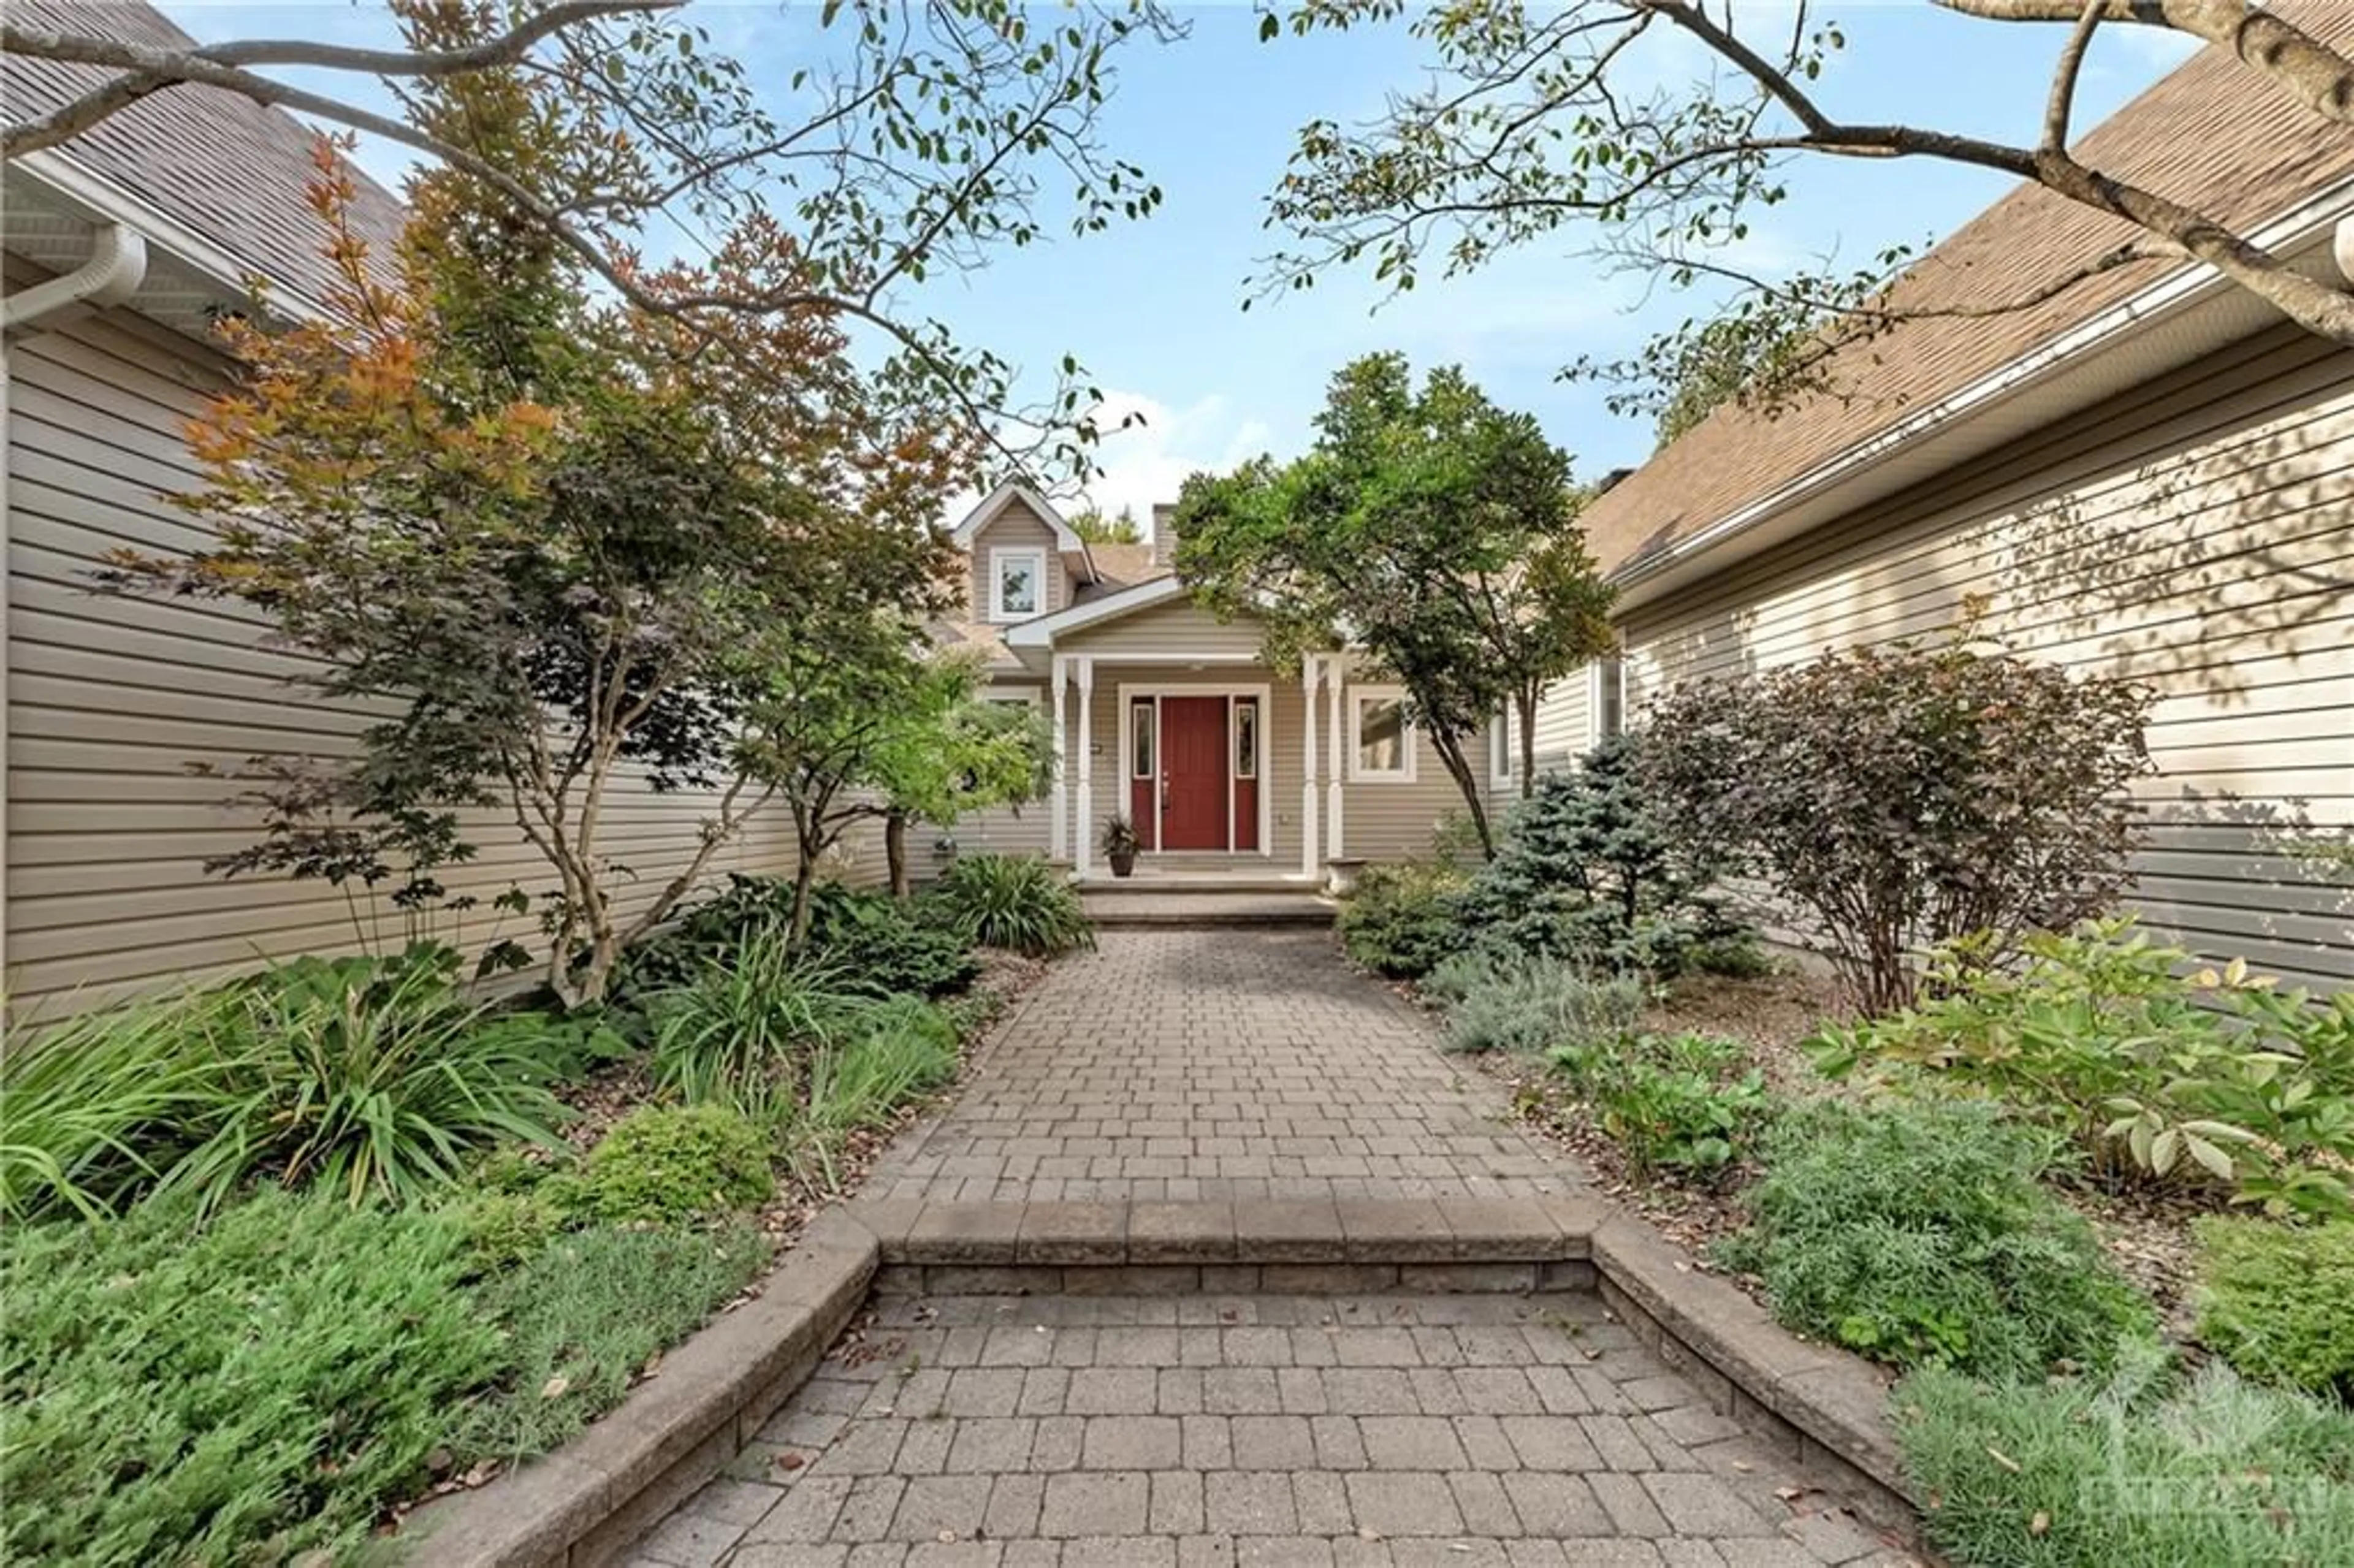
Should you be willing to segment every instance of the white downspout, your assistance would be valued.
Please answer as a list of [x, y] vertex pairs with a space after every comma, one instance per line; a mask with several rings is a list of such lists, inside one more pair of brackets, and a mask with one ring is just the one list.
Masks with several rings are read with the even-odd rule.
[[0, 303], [0, 334], [11, 339], [27, 334], [40, 318], [78, 303], [104, 307], [127, 300], [144, 281], [148, 249], [143, 237], [123, 224], [108, 224], [98, 230], [90, 260], [73, 271], [7, 295]]
[[[110, 306], [130, 298], [144, 280], [148, 252], [143, 237], [124, 225], [109, 223], [97, 231], [90, 259], [77, 270], [0, 298], [0, 573], [5, 573], [14, 535], [8, 488], [14, 460], [11, 401], [13, 366], [7, 344], [32, 334], [40, 319], [75, 305]], [[9, 642], [13, 629], [13, 574], [0, 577], [0, 977], [6, 977], [6, 885], [11, 833], [8, 823]]]

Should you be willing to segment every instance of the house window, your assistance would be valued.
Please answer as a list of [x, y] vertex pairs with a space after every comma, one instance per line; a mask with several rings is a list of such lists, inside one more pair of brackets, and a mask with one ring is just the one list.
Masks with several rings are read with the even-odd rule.
[[1155, 723], [1157, 709], [1154, 701], [1148, 699], [1131, 704], [1131, 747], [1130, 778], [1148, 780], [1155, 778], [1156, 730]]
[[1034, 689], [997, 689], [986, 694], [985, 700], [991, 705], [1021, 707], [1034, 711], [1042, 707], [1042, 694]]
[[1624, 662], [1615, 655], [1596, 661], [1592, 667], [1594, 672], [1591, 703], [1596, 741], [1618, 736], [1624, 732]]
[[1257, 732], [1257, 705], [1255, 700], [1237, 699], [1235, 704], [1234, 727], [1235, 744], [1234, 775], [1238, 779], [1256, 779], [1258, 742]]
[[1508, 708], [1492, 721], [1489, 730], [1491, 759], [1491, 781], [1499, 787], [1518, 785], [1521, 761], [1520, 726], [1517, 712]]
[[1040, 549], [1002, 549], [991, 552], [992, 620], [1001, 621], [1020, 620], [1039, 615], [1044, 610], [1045, 552]]
[[1350, 693], [1352, 779], [1356, 781], [1411, 781], [1414, 776], [1411, 726], [1407, 723], [1403, 692], [1394, 687], [1359, 687]]

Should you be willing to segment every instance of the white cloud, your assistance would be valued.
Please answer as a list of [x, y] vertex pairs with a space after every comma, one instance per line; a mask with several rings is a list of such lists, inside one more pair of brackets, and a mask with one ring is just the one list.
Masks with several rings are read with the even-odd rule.
[[[1183, 480], [1194, 471], [1229, 469], [1268, 447], [1272, 431], [1264, 420], [1241, 416], [1222, 395], [1213, 394], [1179, 408], [1142, 393], [1112, 389], [1094, 411], [1097, 423], [1104, 435], [1095, 459], [1102, 472], [1086, 487], [1088, 500], [1112, 516], [1131, 508], [1140, 526], [1149, 533], [1152, 504], [1174, 501]], [[1124, 429], [1119, 427], [1132, 415], [1142, 421]]]
[[[1183, 480], [1193, 471], [1230, 470], [1274, 445], [1274, 431], [1266, 420], [1237, 416], [1223, 395], [1212, 394], [1179, 408], [1140, 392], [1110, 390], [1093, 409], [1103, 438], [1093, 457], [1099, 472], [1078, 494], [1057, 493], [1052, 500], [1066, 514], [1092, 504], [1116, 518], [1124, 507], [1132, 511], [1141, 535], [1150, 538], [1152, 505], [1175, 502]], [[953, 527], [984, 497], [975, 489], [952, 497], [943, 512], [943, 522]], [[1133, 414], [1141, 421], [1123, 429], [1119, 426]]]

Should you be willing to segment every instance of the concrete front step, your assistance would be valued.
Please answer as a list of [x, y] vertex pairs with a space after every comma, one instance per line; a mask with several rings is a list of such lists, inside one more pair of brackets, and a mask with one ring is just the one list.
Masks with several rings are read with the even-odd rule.
[[1143, 889], [1115, 891], [1088, 886], [1083, 889], [1080, 901], [1091, 920], [1101, 928], [1145, 928], [1325, 927], [1333, 923], [1334, 905], [1303, 889], [1257, 892]]

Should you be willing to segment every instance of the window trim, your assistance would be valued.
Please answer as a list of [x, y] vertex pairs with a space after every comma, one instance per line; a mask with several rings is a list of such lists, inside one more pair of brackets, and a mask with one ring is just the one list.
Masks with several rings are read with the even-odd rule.
[[[1624, 733], [1626, 728], [1625, 669], [1623, 656], [1605, 655], [1591, 663], [1588, 693], [1589, 713], [1588, 731], [1593, 745]], [[1612, 685], [1615, 701], [1606, 705], [1604, 700], [1606, 681]], [[1606, 728], [1606, 718], [1615, 712], [1616, 725]]]
[[[1260, 720], [1257, 701], [1251, 696], [1229, 696], [1230, 745], [1229, 775], [1231, 781], [1257, 783], [1259, 774], [1259, 760], [1263, 738], [1259, 731]], [[1250, 735], [1249, 766], [1246, 771], [1243, 765], [1243, 736], [1246, 726]]]
[[1490, 776], [1492, 788], [1517, 788], [1519, 781], [1517, 736], [1514, 732], [1518, 723], [1517, 709], [1509, 705], [1490, 724]]
[[[1348, 704], [1348, 779], [1353, 783], [1384, 784], [1413, 784], [1416, 779], [1417, 726], [1403, 715], [1406, 695], [1402, 685], [1363, 684], [1345, 687], [1344, 692]], [[1394, 769], [1368, 769], [1363, 764], [1363, 717], [1367, 703], [1394, 702], [1401, 707], [1400, 767]]]
[[[1126, 710], [1126, 765], [1124, 771], [1128, 781], [1157, 782], [1160, 766], [1159, 749], [1160, 729], [1159, 698], [1157, 694], [1129, 697]], [[1150, 715], [1146, 727], [1140, 727], [1136, 720], [1140, 713]], [[1138, 747], [1140, 741], [1150, 749], [1149, 758]], [[1140, 760], [1143, 763], [1142, 771], [1138, 770]]]
[[1025, 705], [1034, 712], [1042, 710], [1044, 705], [1044, 693], [1038, 687], [990, 687], [981, 692], [981, 701], [993, 705]]
[[[1042, 546], [1005, 546], [992, 548], [989, 553], [991, 603], [991, 620], [1002, 623], [1016, 623], [1033, 620], [1048, 613], [1047, 551]], [[1034, 589], [1034, 607], [1028, 610], [1009, 610], [1004, 597], [1004, 567], [1019, 562], [1030, 564]]]

